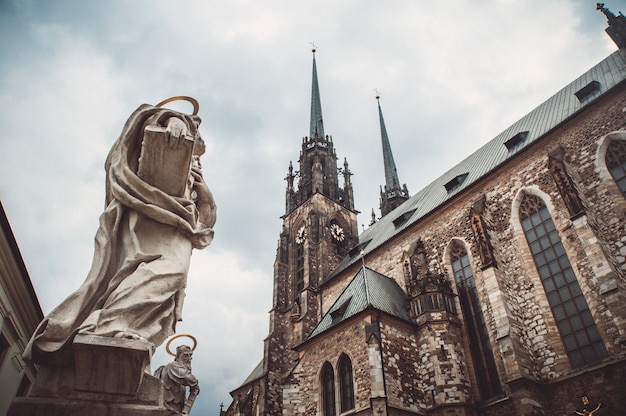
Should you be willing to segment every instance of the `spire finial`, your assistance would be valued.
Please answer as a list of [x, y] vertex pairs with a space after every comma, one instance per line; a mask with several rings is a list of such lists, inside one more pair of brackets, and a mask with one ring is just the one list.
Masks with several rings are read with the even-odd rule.
[[312, 52], [314, 55], [316, 51], [316, 47], [315, 42], [309, 42], [312, 46]]
[[375, 93], [375, 97], [378, 101], [380, 98], [380, 93], [377, 88], [374, 88], [373, 90]]

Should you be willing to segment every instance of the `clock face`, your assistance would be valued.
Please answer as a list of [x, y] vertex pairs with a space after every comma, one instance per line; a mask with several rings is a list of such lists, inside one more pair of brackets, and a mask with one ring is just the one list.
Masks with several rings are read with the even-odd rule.
[[296, 234], [295, 241], [297, 244], [301, 244], [305, 241], [306, 237], [306, 230], [304, 225], [303, 225], [297, 230]]
[[343, 241], [345, 238], [345, 232], [338, 224], [334, 223], [330, 225], [330, 231], [331, 235], [335, 240], [339, 241]]

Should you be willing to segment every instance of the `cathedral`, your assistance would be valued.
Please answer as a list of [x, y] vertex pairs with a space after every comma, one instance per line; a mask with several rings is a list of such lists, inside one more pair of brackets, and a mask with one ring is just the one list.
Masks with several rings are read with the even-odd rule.
[[337, 159], [333, 137], [325, 133], [315, 57], [313, 53], [310, 135], [302, 139], [297, 167], [290, 163], [286, 175], [285, 209], [274, 265], [273, 299], [263, 357], [242, 384], [231, 392], [232, 404], [220, 413], [231, 416], [360, 415], [377, 416], [614, 415], [626, 413], [626, 157], [626, 18], [597, 4], [608, 20], [607, 32], [619, 49], [597, 64], [426, 187], [412, 195], [399, 179], [379, 102], [378, 107], [385, 175], [380, 195], [381, 217], [359, 234], [349, 161]]

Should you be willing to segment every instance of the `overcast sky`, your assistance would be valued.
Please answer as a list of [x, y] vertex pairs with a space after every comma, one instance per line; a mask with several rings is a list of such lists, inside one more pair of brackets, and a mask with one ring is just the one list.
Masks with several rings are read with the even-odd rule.
[[[350, 163], [359, 224], [369, 224], [372, 207], [378, 212], [379, 186], [385, 182], [374, 88], [378, 89], [399, 177], [414, 194], [617, 48], [605, 33], [606, 19], [590, 0], [464, 0], [443, 2], [403, 0], [291, 1], [94, 1], [0, 0], [0, 195], [45, 314], [83, 282], [93, 259], [93, 241], [104, 202], [104, 159], [130, 113], [143, 103], [155, 104], [174, 95], [191, 95], [200, 102], [201, 132], [208, 145], [202, 166], [219, 208], [214, 242], [206, 250], [193, 252], [184, 315], [178, 333], [191, 332], [200, 342], [192, 364], [202, 390], [191, 415], [217, 415], [220, 403], [230, 404], [230, 391], [239, 385], [262, 357], [271, 304], [274, 256], [284, 210], [285, 180], [290, 160], [296, 169], [302, 138], [309, 133], [311, 77], [311, 42], [315, 42], [325, 132], [333, 136], [338, 157]], [[606, 0], [606, 6], [615, 13], [626, 10], [625, 0]], [[160, 346], [152, 367], [170, 360]], [[183, 102], [177, 109], [189, 111]]]

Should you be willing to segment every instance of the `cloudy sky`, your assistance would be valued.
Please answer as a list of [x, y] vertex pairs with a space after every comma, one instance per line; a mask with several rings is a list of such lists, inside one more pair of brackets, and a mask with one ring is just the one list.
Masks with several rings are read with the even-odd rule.
[[[381, 92], [381, 103], [400, 178], [413, 194], [616, 49], [604, 31], [607, 21], [590, 0], [452, 0], [448, 2], [347, 0], [343, 1], [168, 1], [0, 0], [0, 194], [45, 314], [82, 283], [93, 259], [93, 241], [104, 200], [104, 160], [129, 114], [142, 103], [156, 103], [174, 95], [191, 95], [200, 101], [201, 131], [209, 147], [203, 161], [205, 175], [218, 203], [218, 218], [215, 240], [206, 250], [194, 252], [180, 333], [189, 332], [199, 338], [193, 366], [203, 388], [191, 415], [217, 414], [220, 402], [230, 403], [229, 391], [238, 386], [262, 357], [262, 339], [267, 335], [275, 251], [284, 211], [285, 180], [289, 161], [297, 162], [302, 137], [308, 134], [311, 79], [311, 42], [315, 42], [325, 130], [332, 135], [339, 158], [349, 160], [360, 224], [369, 224], [372, 207], [378, 211], [378, 188], [384, 182], [375, 88]], [[626, 10], [625, 0], [607, 0], [605, 5], [615, 13]], [[152, 367], [170, 360], [160, 346]]]

